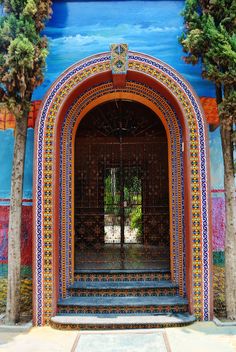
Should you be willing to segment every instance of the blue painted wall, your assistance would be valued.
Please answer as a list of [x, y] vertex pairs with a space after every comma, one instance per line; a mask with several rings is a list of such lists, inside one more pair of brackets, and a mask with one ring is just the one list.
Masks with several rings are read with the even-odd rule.
[[45, 33], [49, 39], [49, 43], [50, 53], [47, 60], [47, 64], [46, 79], [42, 86], [37, 89], [34, 94], [34, 99], [41, 99], [54, 80], [69, 66], [83, 58], [101, 52], [108, 51], [111, 43], [126, 42], [131, 50], [139, 51], [157, 57], [172, 66], [182, 74], [193, 86], [200, 96], [214, 96], [214, 90], [213, 85], [208, 82], [201, 79], [200, 70], [199, 66], [186, 65], [182, 59], [183, 54], [181, 46], [178, 43], [178, 38], [181, 34], [183, 27], [183, 19], [180, 14], [183, 8], [184, 1], [93, 1], [85, 2], [75, 1], [71, 2], [65, 1], [54, 1], [53, 10], [53, 15], [46, 28]]
[[209, 135], [210, 158], [211, 183], [211, 188], [219, 190], [220, 189], [224, 189], [224, 168], [222, 151], [222, 147], [220, 135], [220, 128], [219, 128], [213, 132], [212, 131]]
[[[12, 161], [13, 157], [14, 139], [14, 131], [11, 129], [4, 131], [0, 131], [0, 163], [1, 167], [0, 178], [0, 198], [8, 199], [10, 198], [11, 180]], [[23, 198], [28, 198], [28, 199], [32, 198], [32, 182], [33, 176], [32, 178], [33, 168], [33, 155], [34, 133], [34, 129], [30, 128], [27, 133], [26, 153], [25, 166], [24, 177], [23, 194]], [[0, 203], [3, 205], [3, 202]]]

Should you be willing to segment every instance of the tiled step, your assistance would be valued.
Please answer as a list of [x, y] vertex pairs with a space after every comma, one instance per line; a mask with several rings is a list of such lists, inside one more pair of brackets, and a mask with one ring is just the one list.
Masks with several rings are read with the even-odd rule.
[[175, 296], [178, 292], [178, 286], [170, 281], [164, 280], [162, 281], [87, 281], [77, 281], [69, 287], [69, 292], [70, 296], [108, 296], [106, 297], [113, 296], [119, 297], [126, 296]]
[[188, 306], [187, 300], [179, 296], [158, 296], [136, 297], [132, 296], [120, 297], [108, 297], [94, 296], [92, 297], [71, 297], [64, 299], [59, 300], [58, 305], [58, 313], [63, 314], [105, 314], [109, 313], [110, 314], [115, 313], [119, 314], [136, 313], [174, 313], [187, 312]]
[[188, 314], [188, 302], [185, 298], [178, 296], [178, 285], [170, 281], [170, 270], [163, 269], [143, 270], [75, 270], [74, 283], [70, 286], [68, 292], [71, 297], [59, 300], [57, 316], [52, 318], [51, 323], [52, 326], [60, 329], [111, 329], [134, 328], [148, 328], [186, 325], [193, 322], [195, 318]]
[[170, 280], [170, 271], [165, 269], [158, 269], [156, 270], [125, 270], [127, 271], [121, 270], [75, 270], [74, 279], [76, 281], [133, 281], [143, 281], [166, 280]]
[[62, 316], [58, 315], [52, 318], [50, 323], [52, 327], [59, 329], [69, 329], [73, 330], [82, 329], [127, 329], [150, 328], [156, 328], [185, 326], [194, 322], [195, 318], [187, 313], [179, 313], [177, 314], [156, 315], [154, 314], [137, 314], [133, 315], [131, 314], [121, 315], [111, 314], [107, 315], [105, 314], [93, 315], [85, 314], [73, 316]]

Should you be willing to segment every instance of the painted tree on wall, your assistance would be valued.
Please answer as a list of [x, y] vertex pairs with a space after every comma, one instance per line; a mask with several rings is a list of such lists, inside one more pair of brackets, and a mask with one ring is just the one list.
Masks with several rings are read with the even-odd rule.
[[236, 0], [186, 0], [185, 7], [183, 13], [185, 25], [184, 32], [180, 39], [184, 51], [188, 55], [183, 59], [188, 63], [195, 64], [200, 62], [202, 66], [202, 73], [203, 77], [214, 82], [216, 90], [216, 96], [220, 117], [220, 125], [224, 164], [224, 181], [226, 205], [226, 229], [225, 252], [225, 269], [226, 305], [227, 315], [229, 319], [236, 319], [236, 222], [234, 166], [234, 142], [236, 115]]
[[47, 41], [45, 37], [39, 36], [44, 26], [45, 21], [50, 17], [51, 11], [52, 1], [48, 0], [0, 0], [4, 10], [4, 16], [1, 16], [0, 25], [0, 99], [2, 104], [6, 104], [15, 117], [16, 126], [15, 131], [14, 156], [11, 183], [11, 195], [8, 240], [8, 291], [7, 300], [6, 319], [8, 323], [13, 324], [19, 321], [20, 315], [20, 271], [21, 257], [20, 246], [21, 224], [21, 215], [22, 193], [26, 138], [27, 132], [27, 121], [33, 90], [43, 82], [43, 74], [47, 52]]

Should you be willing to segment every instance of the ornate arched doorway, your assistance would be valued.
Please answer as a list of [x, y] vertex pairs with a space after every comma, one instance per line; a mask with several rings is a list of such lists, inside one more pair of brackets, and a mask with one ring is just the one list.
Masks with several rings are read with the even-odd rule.
[[[34, 187], [35, 191], [34, 202], [34, 302], [34, 324], [39, 325], [47, 323], [56, 312], [58, 299], [68, 295], [68, 287], [74, 280], [75, 258], [76, 227], [83, 228], [82, 217], [76, 218], [76, 207], [81, 205], [77, 202], [81, 198], [76, 188], [82, 178], [81, 174], [76, 173], [76, 163], [79, 157], [82, 164], [84, 156], [78, 156], [75, 145], [80, 145], [79, 136], [80, 127], [86, 126], [86, 119], [93, 114], [98, 114], [95, 110], [103, 105], [127, 101], [131, 104], [141, 104], [143, 109], [147, 109], [148, 113], [157, 116], [165, 133], [168, 147], [168, 192], [170, 271], [172, 281], [178, 284], [180, 295], [188, 298], [189, 310], [197, 319], [210, 320], [212, 312], [212, 301], [210, 275], [211, 263], [210, 257], [211, 245], [210, 237], [208, 167], [207, 130], [203, 114], [197, 98], [192, 89], [177, 72], [162, 62], [143, 54], [129, 52], [127, 58], [128, 71], [119, 77], [111, 69], [111, 54], [107, 53], [93, 56], [72, 66], [57, 80], [48, 93], [42, 106], [37, 126], [35, 144]], [[116, 173], [121, 181], [120, 163], [128, 162], [122, 157], [117, 167], [117, 159], [113, 164], [109, 162], [103, 173], [100, 191], [103, 201], [102, 227], [104, 232], [104, 220], [111, 220], [113, 214], [104, 212], [104, 201], [109, 195], [104, 193], [104, 185]], [[117, 219], [126, 212], [123, 206], [115, 220], [115, 227], [119, 221], [121, 243], [125, 241], [125, 228], [130, 221]], [[143, 178], [137, 165], [129, 170], [128, 179], [134, 177], [138, 180]], [[119, 192], [121, 198], [124, 193], [124, 186]], [[126, 199], [119, 199], [119, 204], [124, 203]], [[141, 181], [137, 181], [142, 188]], [[123, 165], [123, 177], [125, 165]]]

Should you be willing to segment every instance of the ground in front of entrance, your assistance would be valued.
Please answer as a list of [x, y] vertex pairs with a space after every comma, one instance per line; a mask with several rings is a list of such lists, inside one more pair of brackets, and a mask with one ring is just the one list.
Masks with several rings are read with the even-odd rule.
[[7, 331], [0, 327], [0, 351], [35, 352], [108, 352], [236, 352], [236, 326], [228, 327], [217, 327], [213, 322], [198, 322], [187, 327], [160, 329], [138, 330], [95, 331], [67, 331], [55, 330], [49, 327], [33, 328], [26, 332], [15, 332]]

